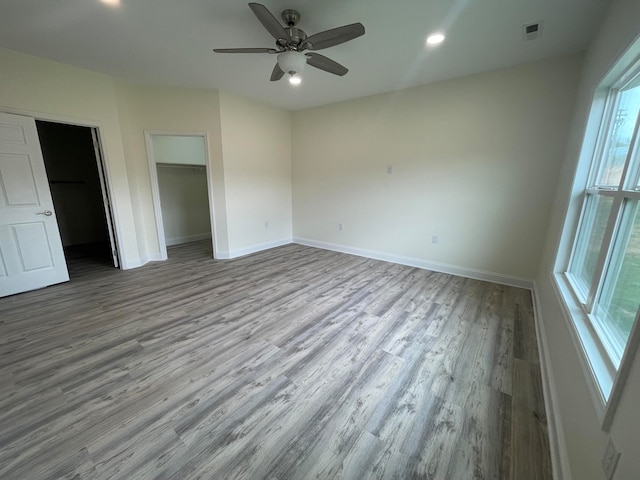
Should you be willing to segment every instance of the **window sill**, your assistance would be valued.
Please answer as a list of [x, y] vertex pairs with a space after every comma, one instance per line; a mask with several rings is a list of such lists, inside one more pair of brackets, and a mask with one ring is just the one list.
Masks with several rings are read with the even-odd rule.
[[596, 412], [601, 423], [605, 420], [607, 409], [607, 402], [612, 391], [617, 372], [610, 359], [604, 347], [597, 336], [586, 313], [582, 308], [571, 287], [569, 281], [564, 274], [552, 273], [552, 281], [559, 301], [563, 308], [575, 349], [578, 353], [584, 376], [592, 398]]

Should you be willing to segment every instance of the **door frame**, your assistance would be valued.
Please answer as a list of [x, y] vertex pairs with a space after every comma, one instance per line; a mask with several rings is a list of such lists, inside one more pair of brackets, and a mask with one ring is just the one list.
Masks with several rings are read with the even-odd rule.
[[101, 157], [95, 156], [95, 159], [99, 172], [102, 167], [103, 179], [105, 181], [100, 183], [104, 186], [103, 195], [107, 196], [109, 200], [109, 204], [105, 206], [105, 212], [111, 213], [107, 217], [107, 222], [111, 223], [113, 235], [109, 240], [116, 243], [111, 245], [112, 250], [116, 250], [114, 261], [117, 260], [118, 265], [113, 267], [122, 269], [127, 268], [123, 259], [122, 237], [117, 206], [112, 193], [114, 189], [111, 181], [112, 177], [108, 157], [108, 153], [102, 138], [102, 131], [104, 128], [102, 122], [89, 119], [80, 119], [73, 117], [7, 107], [1, 107], [0, 111], [6, 113], [20, 115], [30, 117], [37, 121], [44, 121], [91, 128], [99, 142]]
[[166, 136], [199, 137], [204, 139], [205, 168], [207, 183], [207, 189], [212, 240], [213, 254], [213, 259], [219, 259], [218, 244], [215, 216], [213, 187], [213, 183], [211, 174], [212, 170], [209, 153], [209, 140], [207, 132], [197, 131], [175, 131], [153, 130], [144, 130], [148, 162], [153, 204], [154, 209], [156, 229], [160, 253], [160, 260], [166, 260], [168, 258], [160, 198], [160, 193], [158, 181], [157, 167], [154, 154], [152, 136]]
[[111, 250], [111, 254], [115, 268], [120, 268], [121, 264], [118, 245], [117, 241], [117, 237], [114, 226], [113, 210], [112, 205], [113, 204], [107, 182], [107, 176], [104, 159], [104, 151], [99, 129], [91, 126], [91, 131], [94, 149], [94, 154], [97, 166], [102, 198]]

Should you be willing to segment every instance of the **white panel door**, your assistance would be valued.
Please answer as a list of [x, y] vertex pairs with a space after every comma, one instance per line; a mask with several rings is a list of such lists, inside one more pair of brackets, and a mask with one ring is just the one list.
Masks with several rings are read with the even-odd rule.
[[0, 297], [26, 291], [69, 280], [67, 268], [37, 132], [34, 118], [0, 113]]

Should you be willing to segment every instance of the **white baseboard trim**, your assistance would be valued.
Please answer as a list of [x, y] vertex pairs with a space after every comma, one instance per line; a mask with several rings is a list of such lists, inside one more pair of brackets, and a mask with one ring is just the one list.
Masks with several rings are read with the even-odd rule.
[[280, 240], [258, 244], [238, 249], [234, 249], [229, 251], [218, 251], [218, 259], [231, 259], [240, 257], [277, 247], [285, 245], [292, 243], [292, 238], [286, 238]]
[[424, 269], [449, 274], [506, 285], [529, 289], [533, 289], [533, 281], [526, 278], [506, 275], [448, 264], [423, 260], [418, 258], [408, 257], [376, 251], [323, 242], [299, 237], [293, 237], [293, 243], [365, 257]]
[[540, 366], [547, 423], [553, 476], [553, 480], [571, 480], [571, 473], [566, 444], [557, 395], [557, 391], [552, 369], [547, 337], [541, 312], [542, 311], [534, 280], [532, 292], [535, 324], [540, 361]]
[[231, 258], [228, 250], [224, 250], [216, 249], [214, 251], [214, 258], [217, 260], [226, 260]]
[[147, 256], [147, 262], [144, 263], [159, 261], [164, 261], [168, 259], [166, 258], [164, 258], [160, 252]]
[[132, 269], [140, 267], [149, 262], [147, 261], [149, 260], [140, 258], [141, 259], [129, 260], [126, 261], [122, 260], [121, 263], [121, 269], [124, 270]]
[[176, 245], [208, 239], [211, 239], [211, 231], [206, 233], [198, 234], [186, 236], [177, 237], [169, 239], [168, 237], [166, 240], [166, 246], [171, 246]]
[[145, 265], [150, 262], [155, 261], [162, 261], [164, 260], [159, 252], [158, 253], [152, 254], [148, 256], [142, 257], [140, 259], [130, 260], [122, 263], [122, 270], [126, 270], [140, 267]]

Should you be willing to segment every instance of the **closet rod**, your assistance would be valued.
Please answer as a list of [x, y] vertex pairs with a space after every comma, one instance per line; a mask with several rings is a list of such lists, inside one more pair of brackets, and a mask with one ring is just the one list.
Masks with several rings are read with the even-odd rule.
[[178, 164], [162, 163], [158, 162], [155, 164], [159, 167], [172, 168], [178, 168], [201, 169], [205, 169], [206, 167], [205, 165], [191, 164]]

